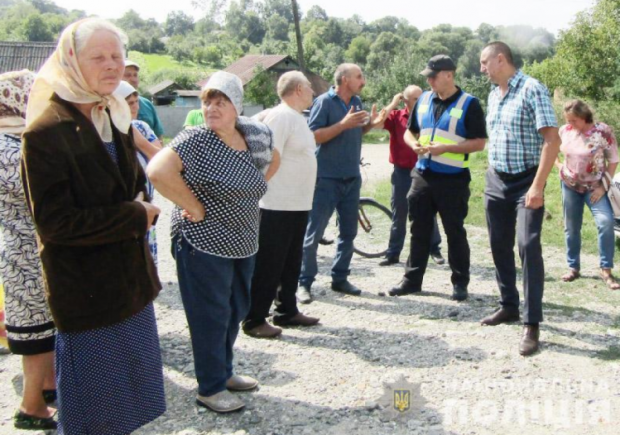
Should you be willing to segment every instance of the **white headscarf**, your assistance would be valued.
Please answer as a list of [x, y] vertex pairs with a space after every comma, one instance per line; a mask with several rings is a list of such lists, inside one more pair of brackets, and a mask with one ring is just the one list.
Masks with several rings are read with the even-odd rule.
[[[111, 142], [113, 139], [110, 121], [123, 133], [128, 132], [131, 124], [131, 115], [129, 107], [124, 99], [116, 95], [101, 96], [91, 89], [84, 78], [78, 64], [75, 45], [75, 34], [78, 27], [89, 20], [93, 20], [88, 18], [73, 23], [64, 30], [55, 51], [45, 63], [38, 74], [29, 98], [26, 116], [26, 125], [30, 125], [43, 113], [50, 104], [50, 99], [54, 92], [65, 101], [81, 104], [96, 103], [91, 112], [92, 121], [103, 142]], [[110, 116], [107, 112], [105, 108], [109, 108]]]
[[223, 71], [219, 71], [210, 76], [210, 77], [202, 89], [212, 89], [220, 91], [229, 98], [236, 110], [238, 117], [243, 113], [243, 84], [240, 78], [234, 74]]

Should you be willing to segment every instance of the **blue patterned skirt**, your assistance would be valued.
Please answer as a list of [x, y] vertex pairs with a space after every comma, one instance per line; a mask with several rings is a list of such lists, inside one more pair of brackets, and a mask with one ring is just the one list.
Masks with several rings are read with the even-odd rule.
[[56, 341], [56, 376], [58, 392], [59, 416], [58, 434], [71, 435], [105, 435], [128, 434], [160, 416], [166, 411], [161, 355], [154, 310], [152, 302], [139, 313], [119, 323], [107, 327], [81, 332], [65, 333], [59, 332]]

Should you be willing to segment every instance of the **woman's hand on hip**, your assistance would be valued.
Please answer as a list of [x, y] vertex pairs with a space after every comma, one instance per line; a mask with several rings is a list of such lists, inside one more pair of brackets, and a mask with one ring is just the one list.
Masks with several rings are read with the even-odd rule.
[[182, 217], [191, 221], [192, 222], [199, 222], [205, 219], [205, 209], [200, 202], [196, 207], [196, 208], [191, 210], [185, 209], [182, 210], [181, 215]]

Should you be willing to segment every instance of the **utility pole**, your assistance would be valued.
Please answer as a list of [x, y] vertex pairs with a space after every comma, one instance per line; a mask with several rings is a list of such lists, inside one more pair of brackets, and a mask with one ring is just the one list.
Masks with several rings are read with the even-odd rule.
[[297, 49], [298, 62], [302, 72], [306, 71], [303, 52], [303, 48], [300, 27], [300, 23], [298, 9], [296, 0], [291, 0], [292, 4], [294, 19], [296, 35]]

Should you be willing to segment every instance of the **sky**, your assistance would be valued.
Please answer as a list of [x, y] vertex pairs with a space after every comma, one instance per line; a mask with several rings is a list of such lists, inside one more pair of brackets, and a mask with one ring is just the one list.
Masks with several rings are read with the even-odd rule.
[[[446, 23], [455, 26], [465, 26], [475, 29], [483, 22], [496, 26], [521, 24], [542, 27], [555, 34], [560, 30], [568, 28], [577, 13], [595, 5], [595, 0], [431, 0], [426, 2], [411, 0], [297, 0], [301, 10], [306, 11], [313, 5], [319, 5], [332, 17], [347, 18], [357, 13], [367, 22], [389, 15], [404, 17], [413, 25], [422, 30]], [[154, 18], [159, 22], [163, 22], [170, 11], [181, 10], [193, 16], [197, 19], [201, 17], [200, 11], [192, 7], [192, 0], [177, 0], [171, 1], [157, 0], [54, 0], [57, 5], [69, 9], [81, 9], [104, 18], [118, 18], [131, 8], [137, 11], [142, 18]]]

